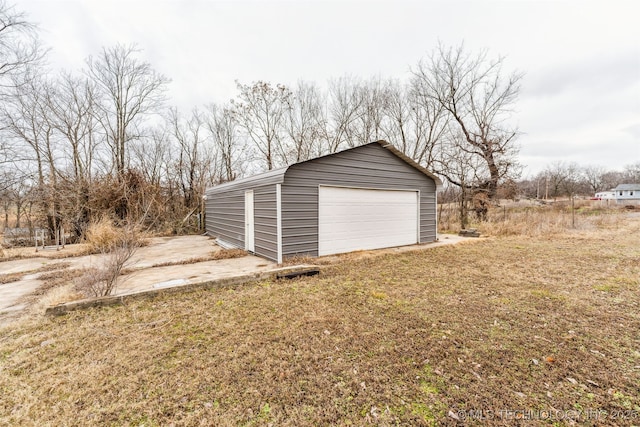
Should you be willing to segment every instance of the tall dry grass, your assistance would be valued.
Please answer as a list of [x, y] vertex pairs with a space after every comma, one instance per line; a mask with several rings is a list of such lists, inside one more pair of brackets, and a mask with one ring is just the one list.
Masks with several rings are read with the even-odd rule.
[[[479, 221], [471, 211], [469, 215], [469, 223], [468, 228], [477, 228], [483, 235], [498, 236], [525, 236], [529, 237], [542, 236], [580, 231], [587, 231], [606, 228], [615, 228], [623, 221], [622, 217], [627, 211], [615, 206], [605, 206], [587, 201], [576, 201], [573, 210], [569, 201], [561, 201], [544, 205], [529, 203], [506, 203], [490, 208], [486, 221]], [[460, 226], [458, 207], [454, 205], [445, 205], [439, 212], [439, 232], [459, 232]]]
[[134, 225], [127, 225], [123, 227], [118, 227], [108, 216], [103, 216], [98, 220], [91, 223], [88, 228], [85, 236], [85, 240], [94, 253], [104, 253], [108, 252], [115, 247], [122, 244], [123, 239], [128, 240], [130, 244], [134, 244], [139, 247], [146, 245], [146, 240], [144, 235]]

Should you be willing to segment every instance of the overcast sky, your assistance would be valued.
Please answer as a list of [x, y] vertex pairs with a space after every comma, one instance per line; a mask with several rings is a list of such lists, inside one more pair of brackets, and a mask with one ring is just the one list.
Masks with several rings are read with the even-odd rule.
[[291, 85], [302, 79], [324, 85], [329, 78], [350, 75], [366, 78], [376, 76], [407, 79], [411, 68], [441, 41], [446, 45], [464, 44], [471, 52], [487, 48], [491, 56], [506, 55], [506, 69], [525, 72], [521, 95], [513, 121], [522, 130], [520, 160], [526, 167], [524, 176], [538, 172], [551, 162], [559, 160], [602, 165], [615, 170], [640, 159], [640, 1], [524, 1], [520, 0], [500, 1], [278, 1], [60, 0], [21, 0], [15, 5], [40, 26], [43, 40], [51, 50], [50, 66], [79, 71], [87, 56], [98, 54], [104, 45], [137, 43], [154, 68], [172, 79], [170, 90], [171, 103], [185, 111], [210, 102], [224, 103], [236, 95], [235, 79], [245, 84], [260, 80]]

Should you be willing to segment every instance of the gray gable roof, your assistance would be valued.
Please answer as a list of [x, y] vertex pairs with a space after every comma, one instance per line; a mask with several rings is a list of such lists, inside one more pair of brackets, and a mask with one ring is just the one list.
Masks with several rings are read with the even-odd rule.
[[416, 169], [434, 180], [438, 191], [441, 189], [443, 184], [439, 177], [420, 165], [411, 158], [398, 149], [390, 143], [383, 140], [379, 140], [370, 144], [378, 144], [392, 153]]
[[228, 189], [255, 182], [261, 185], [276, 184], [284, 182], [284, 175], [290, 166], [276, 169], [247, 177], [224, 183], [218, 185], [207, 189], [205, 194], [211, 191], [218, 190]]
[[621, 184], [617, 186], [617, 187], [612, 190], [616, 191], [636, 190], [640, 191], [640, 183], [633, 183], [631, 184]]
[[261, 185], [284, 183], [284, 176], [288, 169], [295, 164], [303, 164], [320, 158], [329, 157], [347, 151], [357, 149], [365, 145], [377, 144], [384, 148], [420, 172], [434, 180], [438, 191], [442, 188], [442, 182], [439, 177], [420, 165], [412, 159], [403, 153], [391, 144], [383, 140], [381, 140], [360, 146], [347, 149], [293, 164], [282, 168], [276, 169], [248, 177], [225, 183], [209, 188], [204, 193], [215, 192], [219, 190], [228, 190], [235, 187], [249, 184], [254, 182]]

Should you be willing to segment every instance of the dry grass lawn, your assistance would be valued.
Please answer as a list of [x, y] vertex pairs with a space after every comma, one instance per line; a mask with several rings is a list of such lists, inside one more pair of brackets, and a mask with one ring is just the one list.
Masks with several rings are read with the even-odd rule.
[[0, 425], [276, 425], [280, 426], [349, 425], [640, 425], [640, 219], [619, 215], [602, 229], [560, 233], [550, 236], [498, 237], [460, 245], [353, 260], [325, 267], [321, 276], [138, 300], [122, 306], [80, 311], [58, 318], [34, 318], [0, 331]]

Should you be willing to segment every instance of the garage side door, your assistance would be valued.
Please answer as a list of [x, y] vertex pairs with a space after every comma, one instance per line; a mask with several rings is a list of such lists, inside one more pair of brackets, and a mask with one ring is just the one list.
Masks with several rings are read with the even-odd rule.
[[418, 191], [376, 190], [319, 186], [319, 256], [324, 255], [413, 244], [418, 243]]

